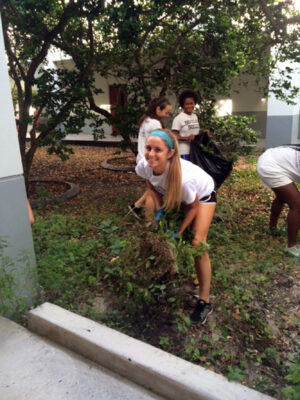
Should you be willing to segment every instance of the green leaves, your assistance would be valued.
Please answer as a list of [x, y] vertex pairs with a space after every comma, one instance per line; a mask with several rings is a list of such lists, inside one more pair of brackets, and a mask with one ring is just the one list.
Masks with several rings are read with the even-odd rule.
[[296, 358], [296, 362], [289, 367], [288, 373], [285, 377], [285, 380], [289, 382], [290, 386], [285, 387], [282, 391], [285, 400], [286, 399], [295, 400], [299, 400], [300, 398], [300, 357]]
[[245, 376], [243, 372], [240, 368], [236, 367], [228, 366], [228, 370], [227, 377], [229, 381], [239, 381], [239, 382], [243, 380]]

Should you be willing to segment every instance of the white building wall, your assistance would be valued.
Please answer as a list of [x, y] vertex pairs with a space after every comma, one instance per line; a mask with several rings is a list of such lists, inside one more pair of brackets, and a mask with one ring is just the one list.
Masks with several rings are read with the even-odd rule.
[[[299, 140], [300, 106], [300, 98], [296, 99], [294, 105], [287, 104], [286, 102], [276, 99], [274, 95], [271, 95], [268, 102], [267, 121], [266, 148], [274, 147], [286, 144], [296, 144]], [[287, 65], [291, 67], [293, 72], [291, 73], [293, 86], [300, 87], [300, 64], [293, 63]], [[281, 64], [271, 77], [271, 83], [273, 79], [280, 79], [281, 75], [280, 70], [285, 68], [286, 64]]]
[[15, 150], [19, 148], [17, 133], [12, 101], [8, 76], [5, 55], [4, 43], [3, 41], [1, 19], [0, 21], [0, 53], [1, 55], [0, 70], [1, 94], [0, 99], [0, 119], [1, 123], [0, 136], [0, 178], [15, 176], [23, 173], [20, 152]]
[[262, 93], [258, 91], [258, 86], [254, 77], [246, 75], [241, 76], [243, 77], [237, 79], [232, 82], [231, 96], [232, 102], [232, 115], [243, 115], [248, 117], [254, 114], [256, 118], [256, 122], [252, 123], [251, 127], [259, 132], [261, 137], [265, 137], [266, 131], [267, 103], [267, 99], [263, 98]]
[[[27, 208], [25, 187], [20, 152], [15, 121], [6, 61], [2, 31], [1, 16], [0, 14], [0, 80], [1, 84], [0, 101], [1, 116], [0, 121], [0, 225], [0, 264], [5, 270], [1, 269], [1, 274], [6, 274], [12, 278], [14, 283], [12, 289], [14, 293], [14, 301], [4, 305], [10, 308], [7, 316], [12, 316], [19, 306], [29, 307], [33, 305], [34, 299], [36, 295], [36, 287], [37, 283], [35, 265], [35, 258]], [[1, 245], [4, 240], [7, 244], [6, 248]], [[10, 262], [3, 262], [6, 258]]]

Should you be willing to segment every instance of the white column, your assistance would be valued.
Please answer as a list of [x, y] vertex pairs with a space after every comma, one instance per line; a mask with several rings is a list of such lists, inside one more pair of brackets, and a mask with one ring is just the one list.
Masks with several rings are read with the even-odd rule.
[[[266, 137], [266, 148], [274, 147], [285, 144], [292, 144], [298, 143], [299, 133], [299, 113], [300, 99], [295, 99], [296, 105], [290, 105], [285, 102], [276, 99], [272, 93], [268, 100], [267, 118]], [[292, 79], [292, 84], [299, 87], [300, 83], [300, 65], [291, 64], [291, 68], [293, 68]], [[276, 71], [270, 79], [280, 79], [280, 72]]]
[[[0, 80], [1, 84], [0, 101], [0, 279], [5, 281], [8, 285], [7, 291], [0, 294], [0, 313], [12, 316], [18, 308], [29, 308], [33, 303], [37, 286], [35, 257], [26, 201], [26, 195], [22, 165], [14, 114], [8, 75], [4, 45], [1, 18], [0, 19]], [[13, 282], [9, 284], [11, 277]], [[7, 307], [8, 311], [3, 310]], [[6, 243], [3, 247], [4, 240]]]

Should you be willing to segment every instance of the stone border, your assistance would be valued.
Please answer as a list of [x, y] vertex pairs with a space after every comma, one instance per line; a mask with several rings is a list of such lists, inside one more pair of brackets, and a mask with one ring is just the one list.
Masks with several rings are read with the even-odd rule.
[[127, 159], [127, 157], [118, 157], [114, 158], [111, 158], [107, 160], [104, 161], [100, 164], [102, 168], [114, 171], [129, 172], [134, 172], [136, 168], [132, 167], [127, 167], [115, 166], [109, 163], [110, 161], [115, 160], [120, 160]]
[[69, 188], [68, 190], [60, 195], [54, 197], [50, 199], [42, 200], [36, 200], [30, 201], [30, 202], [32, 209], [35, 209], [40, 206], [45, 206], [51, 204], [55, 204], [59, 203], [64, 202], [74, 197], [80, 193], [80, 188], [78, 184], [75, 184], [67, 181], [53, 180], [32, 180], [28, 182], [32, 182], [49, 183], [60, 183], [65, 184], [70, 187]]
[[272, 398], [238, 383], [230, 382], [223, 376], [198, 366], [141, 341], [130, 337], [89, 319], [81, 316], [50, 303], [45, 303], [28, 313], [28, 325], [29, 329], [74, 351], [108, 369], [170, 400], [271, 400]]

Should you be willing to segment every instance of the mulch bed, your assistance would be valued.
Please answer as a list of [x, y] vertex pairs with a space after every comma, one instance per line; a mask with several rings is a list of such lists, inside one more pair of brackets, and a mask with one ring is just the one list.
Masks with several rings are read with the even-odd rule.
[[37, 200], [51, 198], [55, 197], [65, 192], [69, 189], [69, 186], [63, 182], [52, 181], [46, 182], [48, 181], [30, 181], [29, 184], [28, 193], [30, 200]]
[[136, 164], [136, 160], [134, 154], [133, 156], [129, 155], [131, 156], [122, 157], [118, 157], [114, 158], [108, 160], [109, 164], [116, 166], [121, 166], [125, 168], [134, 168]]
[[[82, 196], [80, 200], [89, 202], [93, 200], [105, 199], [109, 200], [122, 197], [122, 193], [134, 190], [138, 193], [142, 193], [144, 187], [144, 183], [134, 172], [112, 171], [102, 168], [101, 163], [106, 160], [110, 160], [109, 163], [126, 167], [135, 167], [135, 156], [130, 152], [123, 152], [120, 154], [116, 154], [116, 149], [104, 147], [70, 146], [73, 151], [68, 161], [61, 161], [57, 156], [48, 154], [45, 148], [38, 149], [31, 169], [30, 180], [63, 180], [79, 184]], [[42, 182], [39, 184], [31, 184], [29, 190], [29, 196], [30, 200], [37, 199], [38, 194], [46, 190], [49, 194], [57, 195], [63, 193], [65, 189], [65, 185], [58, 183], [46, 184]], [[70, 201], [77, 202], [76, 198]]]

